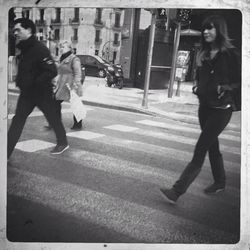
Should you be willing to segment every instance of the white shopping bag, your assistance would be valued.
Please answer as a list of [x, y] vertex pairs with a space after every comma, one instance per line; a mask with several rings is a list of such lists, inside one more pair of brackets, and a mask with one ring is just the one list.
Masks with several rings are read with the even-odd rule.
[[71, 90], [70, 93], [70, 103], [72, 112], [74, 115], [77, 121], [78, 122], [86, 117], [86, 109], [80, 98], [75, 92], [76, 91]]

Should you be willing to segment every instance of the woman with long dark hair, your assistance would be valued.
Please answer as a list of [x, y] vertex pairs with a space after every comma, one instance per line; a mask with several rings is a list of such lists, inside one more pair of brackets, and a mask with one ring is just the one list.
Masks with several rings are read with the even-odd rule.
[[219, 142], [218, 137], [230, 121], [233, 111], [240, 109], [240, 98], [235, 98], [240, 95], [241, 83], [241, 64], [239, 58], [239, 54], [232, 44], [228, 36], [227, 27], [223, 18], [219, 16], [210, 16], [203, 21], [202, 28], [201, 48], [198, 54], [196, 64], [197, 62], [196, 79], [193, 89], [193, 93], [197, 95], [199, 100], [199, 107], [198, 114], [201, 132], [195, 148], [192, 160], [188, 164], [179, 178], [170, 189], [160, 189], [165, 198], [171, 203], [175, 203], [180, 196], [186, 192], [188, 188], [198, 175], [204, 162], [207, 151], [209, 156], [214, 182], [203, 191], [207, 194], [217, 193], [225, 189], [226, 181], [222, 155], [219, 149]]

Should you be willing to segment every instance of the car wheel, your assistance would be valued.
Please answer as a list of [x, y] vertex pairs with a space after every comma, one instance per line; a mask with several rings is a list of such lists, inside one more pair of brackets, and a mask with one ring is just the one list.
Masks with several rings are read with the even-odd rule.
[[100, 69], [98, 73], [98, 76], [103, 78], [107, 75], [106, 74], [105, 70], [101, 69]]

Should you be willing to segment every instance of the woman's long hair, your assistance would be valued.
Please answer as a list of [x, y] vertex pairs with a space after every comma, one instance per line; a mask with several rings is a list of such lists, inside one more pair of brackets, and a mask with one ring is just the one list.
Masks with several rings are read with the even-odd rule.
[[208, 17], [203, 21], [202, 26], [202, 27], [201, 48], [198, 54], [197, 63], [200, 64], [202, 59], [207, 56], [207, 55], [211, 49], [210, 45], [209, 43], [205, 41], [203, 34], [204, 30], [208, 28], [214, 27], [216, 30], [216, 36], [215, 43], [219, 50], [222, 51], [226, 51], [230, 48], [234, 48], [228, 35], [227, 25], [224, 19], [220, 16], [216, 15], [213, 15]]

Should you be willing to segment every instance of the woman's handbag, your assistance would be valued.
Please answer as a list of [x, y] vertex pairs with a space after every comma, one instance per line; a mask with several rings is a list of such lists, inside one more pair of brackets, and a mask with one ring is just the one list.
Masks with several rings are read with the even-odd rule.
[[72, 90], [70, 92], [70, 103], [72, 112], [74, 115], [77, 121], [78, 122], [86, 117], [86, 109], [80, 98], [75, 92], [76, 91]]

